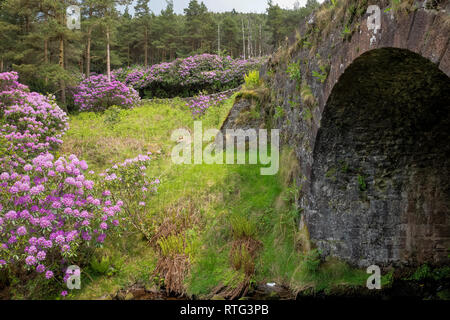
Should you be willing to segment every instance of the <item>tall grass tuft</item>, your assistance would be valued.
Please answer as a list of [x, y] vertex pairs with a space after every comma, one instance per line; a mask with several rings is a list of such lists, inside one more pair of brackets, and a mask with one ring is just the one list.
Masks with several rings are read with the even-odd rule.
[[230, 221], [233, 237], [236, 239], [246, 238], [250, 238], [255, 237], [257, 233], [257, 229], [254, 223], [249, 220], [245, 217], [240, 215], [235, 215], [231, 217], [230, 216]]

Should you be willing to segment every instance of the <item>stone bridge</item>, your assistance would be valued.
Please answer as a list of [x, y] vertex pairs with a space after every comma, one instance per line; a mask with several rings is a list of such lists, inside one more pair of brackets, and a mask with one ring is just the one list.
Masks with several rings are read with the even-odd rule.
[[[450, 31], [449, 1], [419, 2], [405, 1], [397, 8], [390, 7], [387, 1], [349, 1], [342, 2], [336, 7], [327, 3], [306, 22], [302, 23], [298, 30], [261, 70], [268, 93], [258, 98], [263, 126], [281, 129], [282, 143], [294, 149], [298, 159], [301, 173], [295, 179], [302, 189], [299, 205], [302, 209], [300, 227], [308, 231], [311, 243], [327, 255], [336, 256], [357, 266], [432, 263], [448, 263], [450, 246], [450, 57], [449, 39]], [[379, 5], [381, 28], [368, 30], [367, 20], [374, 15], [366, 12], [368, 5]], [[229, 116], [234, 118], [252, 103], [240, 99]], [[238, 122], [228, 118], [224, 127], [233, 127]]]

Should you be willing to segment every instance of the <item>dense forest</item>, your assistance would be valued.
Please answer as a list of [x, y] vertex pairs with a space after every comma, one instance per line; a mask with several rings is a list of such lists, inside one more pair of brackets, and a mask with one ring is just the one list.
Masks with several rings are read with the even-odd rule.
[[[317, 0], [309, 0], [305, 7], [296, 6], [290, 10], [281, 8], [269, 1], [266, 14], [240, 13], [234, 11], [222, 13], [210, 12], [203, 2], [191, 0], [183, 15], [175, 14], [173, 0], [167, 0], [167, 7], [159, 13], [152, 12], [149, 8], [149, 1], [106, 0], [63, 1], [55, 0], [2, 0], [0, 14], [0, 72], [14, 70], [20, 73], [22, 82], [30, 86], [30, 89], [43, 93], [55, 93], [64, 106], [66, 99], [66, 88], [77, 81], [83, 74], [106, 73], [113, 69], [135, 65], [148, 66], [182, 57], [205, 53], [211, 53], [246, 58], [266, 55], [273, 51], [291, 33], [300, 20], [311, 13], [318, 5]], [[81, 9], [81, 30], [70, 30], [67, 26], [66, 8], [70, 5], [78, 5]], [[131, 6], [134, 6], [134, 17], [129, 13]]]

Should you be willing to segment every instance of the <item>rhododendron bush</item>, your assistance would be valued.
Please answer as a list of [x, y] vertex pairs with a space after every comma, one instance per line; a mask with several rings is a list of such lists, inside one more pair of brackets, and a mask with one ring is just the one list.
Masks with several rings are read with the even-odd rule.
[[[116, 233], [130, 224], [144, 233], [141, 222], [145, 212], [145, 203], [160, 181], [147, 178], [145, 172], [150, 160], [149, 156], [138, 156], [112, 168], [107, 175], [99, 176], [88, 170], [88, 164], [74, 156], [56, 158], [55, 152], [62, 141], [62, 136], [68, 128], [67, 116], [51, 98], [29, 91], [27, 87], [19, 83], [17, 72], [0, 73], [0, 275], [23, 283], [29, 280], [46, 282], [50, 288], [63, 287], [70, 275], [67, 271], [69, 266], [76, 265], [83, 267], [89, 260], [95, 249], [103, 244], [108, 234]], [[78, 98], [82, 101], [84, 110], [104, 110], [111, 104], [127, 107], [134, 106], [139, 100], [138, 92], [117, 81], [105, 84], [106, 78], [95, 75], [81, 84]], [[25, 285], [26, 290], [40, 290], [39, 286]], [[68, 293], [63, 291], [63, 297]]]
[[126, 160], [96, 177], [93, 171], [87, 173], [88, 165], [73, 155], [67, 159], [63, 157], [56, 160], [53, 155], [47, 153], [37, 157], [30, 162], [19, 168], [18, 172], [0, 172], [0, 270], [8, 270], [16, 274], [21, 270], [35, 275], [45, 281], [52, 281], [53, 285], [63, 287], [70, 276], [66, 269], [73, 264], [81, 266], [82, 259], [92, 255], [93, 249], [103, 244], [108, 234], [124, 229], [130, 225], [148, 237], [150, 236], [145, 224], [146, 218], [145, 211], [149, 198], [156, 190], [159, 180], [147, 177], [146, 171], [151, 159], [148, 155]]
[[134, 89], [117, 80], [113, 76], [110, 83], [105, 75], [93, 75], [80, 82], [78, 86], [72, 89], [74, 104], [80, 111], [104, 111], [113, 106], [119, 106], [125, 108], [133, 108], [139, 103], [140, 99], [138, 92]]
[[100, 196], [94, 187], [94, 182], [86, 177], [85, 173], [88, 167], [85, 161], [78, 160], [76, 156], [71, 156], [67, 159], [61, 157], [55, 161], [54, 156], [48, 153], [37, 157], [20, 168], [26, 173], [18, 173], [13, 171], [0, 173], [0, 268], [8, 268], [15, 270], [22, 268], [28, 271], [34, 272], [47, 279], [65, 276], [62, 271], [68, 266], [77, 262], [77, 257], [81, 250], [103, 243], [108, 233], [119, 225], [119, 215], [122, 210], [123, 201], [112, 201], [111, 192], [105, 190]]
[[126, 199], [124, 209], [127, 220], [132, 226], [143, 234], [149, 241], [151, 238], [151, 231], [147, 219], [146, 210], [147, 202], [152, 193], [156, 192], [160, 181], [156, 178], [148, 177], [146, 171], [151, 162], [150, 153], [147, 155], [140, 155], [135, 158], [125, 160], [123, 163], [117, 164], [100, 175], [102, 178], [101, 187], [111, 191], [114, 198]]
[[217, 55], [206, 54], [202, 54], [182, 59], [178, 59], [172, 62], [154, 65], [147, 69], [140, 66], [120, 69], [113, 72], [117, 79], [130, 86], [140, 91], [141, 96], [149, 98], [169, 98], [177, 96], [184, 97], [192, 97], [202, 91], [206, 91], [209, 93], [215, 93], [234, 88], [243, 83], [244, 76], [249, 70], [258, 69], [263, 62], [265, 58], [258, 58], [246, 60], [233, 59], [230, 57], [221, 57]]
[[44, 152], [55, 150], [62, 144], [62, 137], [68, 128], [68, 119], [66, 114], [55, 102], [53, 97], [46, 97], [38, 93], [30, 92], [28, 88], [18, 82], [18, 75], [15, 71], [6, 73], [0, 73], [0, 140], [2, 144], [2, 149], [0, 155], [0, 161], [4, 166], [6, 159], [2, 158], [6, 153], [12, 157], [12, 161], [8, 161], [8, 164], [15, 167]]
[[224, 94], [213, 95], [207, 96], [209, 95], [200, 95], [188, 100], [186, 104], [190, 109], [193, 115], [194, 119], [199, 118], [205, 114], [210, 108], [221, 105], [225, 100], [229, 98], [230, 94]]

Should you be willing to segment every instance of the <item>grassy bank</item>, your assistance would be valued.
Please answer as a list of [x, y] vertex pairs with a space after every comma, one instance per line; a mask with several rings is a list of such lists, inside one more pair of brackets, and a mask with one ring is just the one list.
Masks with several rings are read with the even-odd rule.
[[[148, 203], [146, 226], [151, 236], [149, 240], [130, 229], [108, 243], [105, 248], [99, 250], [97, 256], [83, 272], [83, 287], [72, 298], [96, 298], [107, 297], [132, 284], [139, 283], [148, 288], [160, 286], [170, 292], [200, 298], [236, 298], [247, 295], [255, 283], [275, 282], [290, 287], [293, 292], [308, 290], [326, 290], [342, 284], [353, 286], [364, 285], [367, 277], [364, 272], [352, 269], [338, 261], [331, 260], [321, 263], [316, 250], [312, 250], [309, 244], [307, 230], [298, 228], [301, 210], [296, 206], [299, 193], [295, 179], [299, 170], [294, 153], [287, 149], [282, 151], [279, 174], [274, 176], [261, 176], [259, 165], [174, 165], [169, 157], [174, 143], [170, 138], [172, 131], [179, 128], [193, 129], [194, 121], [189, 110], [181, 99], [149, 102], [133, 110], [110, 110], [103, 114], [85, 113], [71, 116], [71, 128], [66, 137], [62, 152], [66, 154], [74, 154], [88, 161], [91, 169], [100, 172], [120, 161], [150, 151], [154, 154], [153, 165], [148, 170], [148, 174], [161, 180], [159, 190]], [[202, 118], [204, 129], [220, 127], [234, 102], [232, 98], [223, 105], [212, 109]]]

